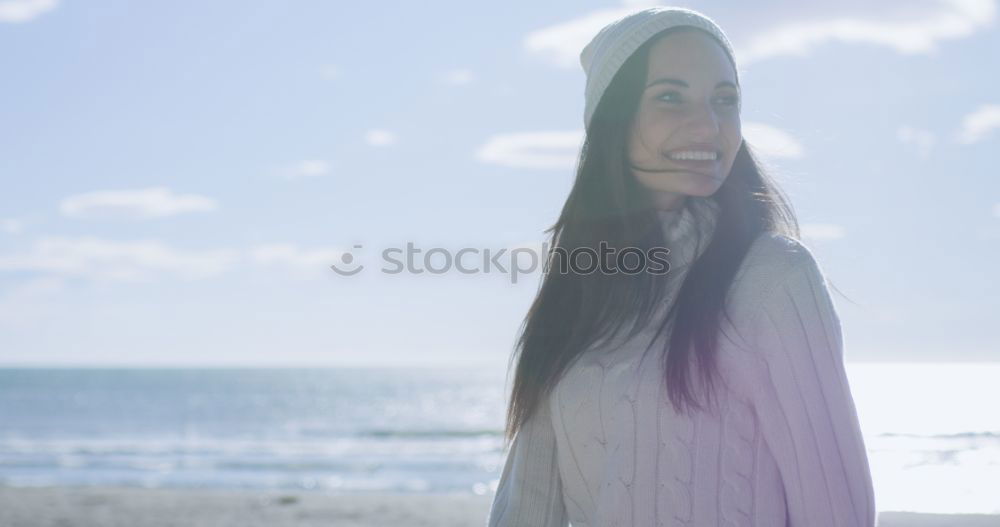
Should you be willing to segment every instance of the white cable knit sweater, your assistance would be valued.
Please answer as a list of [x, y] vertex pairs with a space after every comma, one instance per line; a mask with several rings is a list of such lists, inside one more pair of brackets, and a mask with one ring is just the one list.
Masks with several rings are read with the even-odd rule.
[[[653, 327], [628, 341], [625, 335], [593, 345], [574, 361], [549, 398], [526, 423], [511, 445], [488, 519], [488, 527], [554, 527], [765, 526], [769, 527], [874, 526], [876, 517], [872, 482], [865, 447], [844, 367], [841, 326], [822, 273], [811, 253], [799, 241], [768, 233], [755, 241], [738, 273], [728, 304], [734, 323], [723, 325], [717, 364], [725, 385], [716, 384], [721, 415], [703, 411], [690, 418], [675, 412], [667, 397], [657, 350], [662, 350], [671, 329], [645, 354]], [[710, 198], [688, 197], [683, 209], [658, 213], [667, 229], [671, 272], [685, 274], [694, 258], [704, 250], [714, 229], [719, 207]], [[674, 280], [668, 299], [675, 299], [680, 280]]]

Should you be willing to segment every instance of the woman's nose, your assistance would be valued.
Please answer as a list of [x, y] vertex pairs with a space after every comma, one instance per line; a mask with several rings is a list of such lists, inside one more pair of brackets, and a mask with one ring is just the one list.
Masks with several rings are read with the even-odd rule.
[[688, 122], [689, 132], [693, 139], [712, 139], [718, 136], [720, 130], [718, 117], [709, 102], [704, 104], [694, 105]]

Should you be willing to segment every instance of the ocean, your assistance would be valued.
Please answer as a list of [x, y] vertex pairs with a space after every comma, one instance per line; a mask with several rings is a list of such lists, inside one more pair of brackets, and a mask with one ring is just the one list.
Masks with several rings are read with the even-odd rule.
[[[278, 489], [335, 493], [493, 493], [504, 459], [502, 440], [506, 372], [502, 369], [332, 368], [324, 369], [0, 369], [0, 486], [123, 486], [161, 488]], [[1000, 513], [1000, 364], [885, 364], [851, 363], [848, 370], [869, 453], [879, 510]]]

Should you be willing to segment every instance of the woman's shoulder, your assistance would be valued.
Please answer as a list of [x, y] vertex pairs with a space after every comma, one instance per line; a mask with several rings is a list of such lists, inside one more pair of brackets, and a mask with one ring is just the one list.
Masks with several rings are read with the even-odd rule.
[[769, 231], [765, 231], [756, 237], [750, 246], [742, 262], [739, 270], [741, 274], [752, 273], [758, 275], [765, 275], [778, 276], [783, 272], [788, 271], [797, 266], [813, 263], [815, 259], [811, 251], [801, 240], [785, 234]]
[[[797, 238], [776, 232], [764, 232], [753, 241], [739, 267], [727, 294], [725, 309], [727, 314], [723, 319], [722, 334], [743, 349], [751, 349], [758, 317], [767, 309], [767, 301], [771, 294], [792, 283], [789, 279], [804, 269], [809, 273], [807, 283], [822, 277], [812, 252]], [[795, 285], [803, 282], [796, 280]]]
[[757, 308], [770, 291], [784, 282], [786, 278], [797, 272], [804, 271], [820, 274], [817, 261], [810, 249], [799, 239], [785, 234], [769, 231], [760, 234], [751, 244], [735, 276], [730, 292], [730, 302], [731, 308], [753, 311]]

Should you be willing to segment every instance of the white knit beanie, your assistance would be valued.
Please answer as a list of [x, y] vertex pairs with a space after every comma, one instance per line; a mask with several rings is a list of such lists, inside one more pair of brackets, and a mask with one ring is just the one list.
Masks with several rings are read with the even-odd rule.
[[705, 15], [691, 9], [672, 7], [654, 7], [632, 13], [612, 22], [600, 30], [581, 52], [580, 61], [586, 75], [584, 127], [589, 127], [592, 116], [603, 94], [622, 65], [642, 44], [661, 31], [674, 26], [691, 26], [708, 32], [720, 42], [735, 65], [735, 57], [731, 44], [722, 30], [716, 23]]

